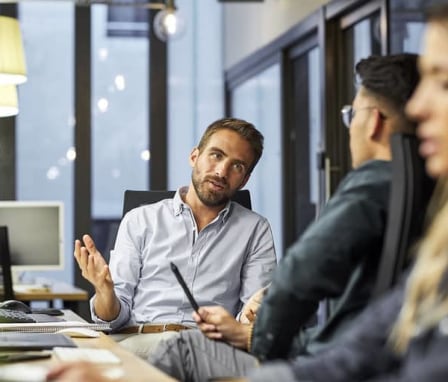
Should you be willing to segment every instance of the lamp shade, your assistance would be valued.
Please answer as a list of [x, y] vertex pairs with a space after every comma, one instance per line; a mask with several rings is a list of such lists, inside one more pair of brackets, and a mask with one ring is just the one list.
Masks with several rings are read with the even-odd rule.
[[17, 19], [0, 15], [0, 84], [20, 84], [26, 81], [26, 70], [24, 52], [19, 24]]
[[15, 85], [0, 85], [0, 117], [4, 117], [13, 116], [18, 114], [18, 102], [17, 89]]

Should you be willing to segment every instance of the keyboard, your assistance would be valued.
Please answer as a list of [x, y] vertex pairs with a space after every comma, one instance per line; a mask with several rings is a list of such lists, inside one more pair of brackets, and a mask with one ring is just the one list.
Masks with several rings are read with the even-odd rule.
[[53, 350], [54, 354], [62, 361], [66, 362], [79, 361], [89, 361], [95, 363], [120, 364], [121, 360], [113, 353], [109, 349], [86, 348], [77, 348], [59, 347], [55, 347]]
[[0, 323], [36, 323], [36, 320], [27, 314], [23, 312], [14, 310], [6, 309], [0, 309]]

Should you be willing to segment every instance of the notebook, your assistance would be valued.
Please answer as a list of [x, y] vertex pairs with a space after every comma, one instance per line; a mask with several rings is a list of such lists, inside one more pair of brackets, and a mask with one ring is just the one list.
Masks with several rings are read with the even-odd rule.
[[0, 335], [4, 332], [15, 332], [38, 333], [54, 333], [62, 329], [69, 328], [86, 328], [98, 331], [102, 331], [107, 332], [111, 330], [110, 325], [106, 323], [90, 323], [78, 321], [63, 321], [59, 322], [35, 323], [10, 323], [0, 324]]
[[48, 333], [32, 333], [10, 332], [0, 333], [0, 350], [30, 350], [51, 349], [55, 347], [76, 347], [76, 344], [68, 337], [62, 334]]

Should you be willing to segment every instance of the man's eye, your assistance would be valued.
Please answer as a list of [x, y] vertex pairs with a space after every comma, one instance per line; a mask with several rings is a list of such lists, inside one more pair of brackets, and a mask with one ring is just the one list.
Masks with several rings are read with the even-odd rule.
[[244, 170], [244, 165], [243, 165], [239, 163], [233, 165], [234, 169], [238, 171], [239, 172], [243, 172]]

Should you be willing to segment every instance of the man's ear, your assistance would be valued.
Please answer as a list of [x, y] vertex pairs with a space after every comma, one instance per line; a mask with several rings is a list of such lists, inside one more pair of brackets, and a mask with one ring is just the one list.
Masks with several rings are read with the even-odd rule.
[[194, 167], [195, 164], [199, 155], [199, 149], [196, 147], [194, 147], [191, 152], [189, 158], [190, 166], [193, 167]]
[[372, 116], [371, 125], [370, 123], [368, 129], [369, 138], [372, 140], [376, 141], [381, 140], [384, 130], [384, 120], [382, 116], [380, 111], [377, 109], [373, 109], [372, 112]]

